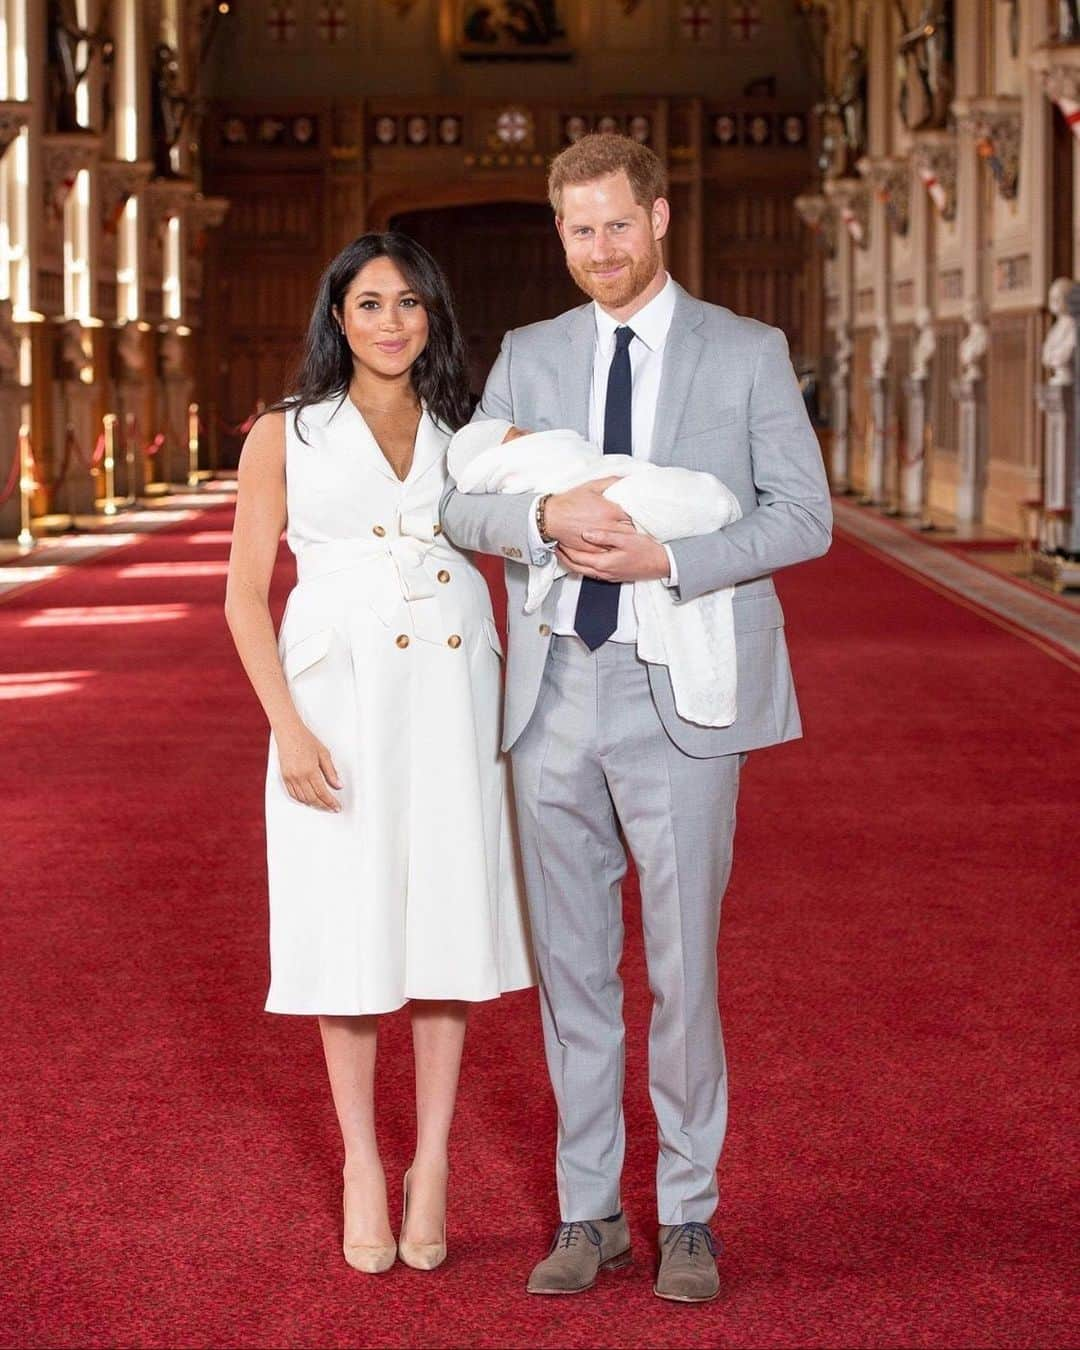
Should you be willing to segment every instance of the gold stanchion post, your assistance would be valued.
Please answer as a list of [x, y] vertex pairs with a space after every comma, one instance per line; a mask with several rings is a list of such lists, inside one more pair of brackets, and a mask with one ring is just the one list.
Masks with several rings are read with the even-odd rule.
[[18, 447], [20, 470], [20, 532], [16, 541], [21, 551], [28, 551], [35, 546], [36, 541], [31, 529], [31, 510], [32, 498], [37, 486], [28, 425], [22, 424], [19, 429], [18, 438]]
[[193, 402], [188, 406], [188, 442], [189, 464], [187, 482], [189, 487], [196, 487], [200, 486], [199, 463], [199, 413], [198, 404]]
[[103, 416], [104, 451], [102, 464], [104, 475], [104, 498], [102, 504], [103, 513], [107, 516], [115, 516], [121, 501], [116, 497], [115, 487], [116, 447], [115, 443], [117, 419], [115, 414], [110, 413]]
[[137, 503], [137, 477], [136, 470], [138, 449], [133, 431], [131, 414], [124, 420], [124, 456], [127, 479], [126, 485], [127, 489], [125, 501], [127, 505], [134, 507]]

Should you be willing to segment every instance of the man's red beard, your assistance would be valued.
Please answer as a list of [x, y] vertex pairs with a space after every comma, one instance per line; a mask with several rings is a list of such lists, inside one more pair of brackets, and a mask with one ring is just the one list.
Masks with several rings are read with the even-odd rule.
[[[576, 265], [567, 258], [568, 270], [578, 287], [594, 300], [612, 309], [619, 309], [629, 304], [646, 289], [655, 276], [660, 263], [660, 250], [656, 243], [649, 254], [635, 260], [625, 254], [616, 254], [600, 263], [585, 268]], [[597, 274], [617, 267], [622, 268], [614, 277], [606, 278]]]

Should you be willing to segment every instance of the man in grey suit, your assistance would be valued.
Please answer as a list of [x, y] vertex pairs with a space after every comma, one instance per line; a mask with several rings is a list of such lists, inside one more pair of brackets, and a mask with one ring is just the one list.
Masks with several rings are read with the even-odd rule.
[[[726, 1071], [717, 1000], [716, 952], [720, 907], [731, 866], [739, 772], [746, 753], [802, 734], [772, 572], [826, 552], [832, 515], [821, 458], [781, 331], [692, 298], [666, 274], [660, 248], [670, 218], [663, 167], [651, 150], [619, 135], [590, 135], [565, 150], [553, 163], [548, 185], [569, 270], [593, 303], [506, 335], [476, 417], [503, 418], [528, 431], [568, 426], [612, 451], [712, 472], [737, 495], [744, 516], [723, 530], [662, 545], [635, 528], [602, 493], [611, 478], [548, 497], [446, 493], [441, 513], [446, 532], [457, 545], [505, 557], [510, 630], [503, 745], [512, 755], [522, 854], [539, 972], [546, 1057], [558, 1108], [557, 1178], [562, 1219], [550, 1252], [531, 1272], [529, 1292], [566, 1295], [592, 1287], [599, 1271], [628, 1262], [630, 1239], [619, 1196], [624, 1147], [621, 887], [628, 845], [639, 871], [648, 977], [654, 1001], [649, 1040], [650, 1090], [659, 1130], [657, 1188], [661, 1252], [654, 1292], [679, 1301], [706, 1301], [720, 1290], [710, 1221], [717, 1205], [716, 1170], [726, 1127]], [[632, 581], [662, 578], [678, 603], [734, 585], [738, 716], [725, 728], [698, 726], [678, 716], [667, 669], [638, 659]], [[569, 571], [535, 615], [524, 613], [527, 562], [546, 566], [554, 553]]]

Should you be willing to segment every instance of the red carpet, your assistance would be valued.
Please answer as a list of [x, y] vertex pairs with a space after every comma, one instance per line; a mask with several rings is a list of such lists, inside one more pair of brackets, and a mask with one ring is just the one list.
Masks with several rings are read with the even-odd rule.
[[[220, 604], [229, 515], [224, 510], [89, 564], [0, 606], [4, 957], [0, 978], [4, 1096], [0, 1343], [19, 1346], [708, 1347], [1071, 1346], [1080, 1339], [1073, 1291], [1076, 1053], [1070, 903], [1076, 894], [1077, 680], [1051, 656], [841, 541], [828, 558], [782, 578], [808, 740], [754, 756], [745, 775], [736, 867], [721, 936], [722, 991], [732, 1077], [732, 1126], [721, 1172], [724, 1299], [701, 1309], [662, 1304], [651, 1295], [653, 1125], [646, 1102], [643, 1053], [647, 998], [634, 926], [627, 951], [629, 1153], [625, 1192], [637, 1262], [580, 1299], [531, 1300], [521, 1288], [554, 1223], [552, 1119], [531, 992], [480, 1008], [472, 1024], [455, 1143], [449, 1263], [434, 1276], [398, 1269], [378, 1280], [349, 1271], [339, 1253], [338, 1143], [313, 1023], [262, 1014], [266, 977], [261, 802], [265, 733], [225, 633]], [[409, 1156], [411, 1070], [405, 1017], [386, 1020], [379, 1082], [385, 1158], [395, 1185]]]

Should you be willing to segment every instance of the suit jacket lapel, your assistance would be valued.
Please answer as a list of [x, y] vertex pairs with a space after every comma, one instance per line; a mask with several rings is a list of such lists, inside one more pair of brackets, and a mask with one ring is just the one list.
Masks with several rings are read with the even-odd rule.
[[563, 416], [560, 423], [587, 437], [589, 429], [589, 405], [596, 336], [595, 320], [591, 304], [571, 312], [567, 326], [566, 339], [559, 356], [558, 381]]
[[705, 318], [704, 306], [678, 286], [676, 305], [664, 351], [663, 364], [652, 443], [652, 462], [662, 466], [669, 463], [679, 423], [689, 397], [691, 387], [705, 345], [699, 329]]

